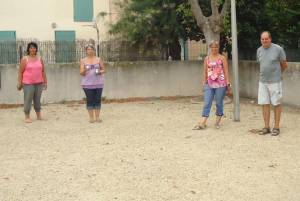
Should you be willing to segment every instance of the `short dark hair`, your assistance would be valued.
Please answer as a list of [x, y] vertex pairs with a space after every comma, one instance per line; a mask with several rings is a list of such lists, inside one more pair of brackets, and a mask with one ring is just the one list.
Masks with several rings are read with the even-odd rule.
[[269, 38], [273, 39], [272, 38], [270, 31], [262, 31], [260, 35], [260, 37], [263, 33], [267, 33], [269, 37]]
[[31, 43], [28, 43], [26, 53], [27, 51], [27, 55], [29, 55], [29, 50], [32, 46], [33, 47], [38, 51], [38, 47], [37, 43], [33, 42], [29, 42]]

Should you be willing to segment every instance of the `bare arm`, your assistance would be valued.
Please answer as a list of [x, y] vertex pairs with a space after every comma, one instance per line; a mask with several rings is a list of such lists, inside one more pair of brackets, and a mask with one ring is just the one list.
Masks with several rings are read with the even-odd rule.
[[228, 62], [226, 57], [222, 56], [223, 65], [224, 69], [225, 80], [226, 80], [227, 85], [230, 85], [230, 81], [229, 72]]
[[207, 56], [204, 61], [203, 68], [204, 66], [203, 73], [203, 86], [204, 86], [207, 80]]
[[20, 62], [20, 64], [18, 72], [18, 78], [17, 89], [20, 90], [22, 89], [22, 85], [23, 75], [25, 69], [26, 63], [26, 59], [24, 58], [22, 58]]
[[80, 61], [80, 75], [85, 76], [86, 72], [86, 68], [85, 70], [83, 59]]
[[47, 78], [46, 74], [45, 67], [43, 60], [41, 58], [42, 68], [42, 74], [44, 82], [44, 84], [47, 84]]
[[281, 72], [284, 72], [287, 68], [288, 67], [287, 62], [288, 61], [284, 60], [280, 62], [281, 70]]

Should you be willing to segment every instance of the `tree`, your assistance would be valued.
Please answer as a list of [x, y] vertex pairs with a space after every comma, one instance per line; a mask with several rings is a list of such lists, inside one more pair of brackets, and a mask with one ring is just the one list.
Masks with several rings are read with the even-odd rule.
[[120, 34], [124, 38], [134, 44], [142, 44], [149, 48], [162, 45], [163, 50], [166, 54], [165, 58], [171, 55], [173, 59], [180, 59], [180, 47], [178, 39], [183, 31], [181, 26], [178, 20], [176, 12], [176, 7], [179, 5], [177, 0], [132, 0], [130, 1], [126, 1], [120, 5], [123, 11], [120, 19], [117, 23], [113, 25], [110, 32], [113, 34]]
[[224, 29], [224, 23], [227, 12], [228, 13], [230, 5], [230, 0], [225, 0], [222, 7], [219, 3], [218, 0], [210, 0], [211, 6], [211, 15], [207, 17], [205, 16], [198, 0], [188, 0], [191, 6], [191, 9], [194, 15], [197, 22], [197, 24], [203, 33], [205, 37], [206, 41], [210, 41], [215, 40], [219, 41], [220, 39], [220, 34]]
[[[136, 44], [146, 44], [147, 48], [153, 46], [162, 45], [166, 54], [166, 59], [169, 52], [173, 58], [180, 58], [180, 47], [178, 43], [178, 38], [194, 40], [206, 39], [206, 41], [219, 40], [222, 52], [224, 43], [230, 53], [230, 46], [228, 44], [231, 33], [230, 18], [228, 14], [230, 6], [230, 0], [132, 0], [125, 0], [126, 3], [122, 5], [123, 13], [119, 22], [113, 26], [112, 33], [116, 33], [120, 34], [129, 41]], [[259, 36], [262, 31], [269, 30], [272, 34], [273, 41], [290, 48], [297, 48], [300, 44], [300, 4], [299, 0], [236, 0], [237, 4], [238, 41], [239, 49], [250, 54], [260, 45]]]
[[[289, 61], [293, 55], [299, 55], [299, 51], [292, 51], [292, 49], [299, 48], [300, 42], [300, 4], [299, 0], [258, 0], [255, 1], [251, 0], [237, 0], [237, 19], [238, 34], [239, 56], [242, 59], [256, 59], [256, 50], [260, 45], [260, 33], [266, 30], [270, 31], [272, 35], [272, 41], [283, 46], [287, 52]], [[225, 35], [231, 35], [230, 30], [230, 21], [226, 21], [225, 26]], [[295, 61], [296, 57], [293, 56]], [[289, 55], [290, 51], [292, 55]]]
[[276, 42], [283, 45], [288, 48], [292, 48], [294, 49], [299, 47], [300, 33], [300, 4], [299, 0], [284, 0], [286, 1], [278, 0], [268, 0], [265, 8], [265, 12], [269, 19], [271, 25], [270, 30], [272, 34], [272, 38], [274, 38]]

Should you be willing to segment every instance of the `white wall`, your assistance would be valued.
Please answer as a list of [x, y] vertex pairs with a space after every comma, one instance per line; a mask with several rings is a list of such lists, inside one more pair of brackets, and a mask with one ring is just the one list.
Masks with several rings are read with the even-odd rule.
[[[92, 38], [96, 41], [96, 32], [94, 28], [82, 26], [84, 25], [91, 24], [90, 22], [74, 22], [73, 7], [73, 0], [28, 0], [24, 1], [20, 0], [0, 0], [0, 31], [16, 31], [17, 38], [35, 38], [39, 40], [54, 40], [54, 30], [76, 30], [76, 38], [84, 39], [88, 39]], [[95, 17], [100, 11], [109, 12], [109, 0], [94, 0], [94, 15]], [[108, 28], [107, 23], [110, 20], [106, 16], [99, 25], [100, 29], [100, 36], [101, 40], [106, 40], [108, 36], [107, 32]], [[53, 29], [51, 25], [54, 21], [57, 25], [57, 28]]]

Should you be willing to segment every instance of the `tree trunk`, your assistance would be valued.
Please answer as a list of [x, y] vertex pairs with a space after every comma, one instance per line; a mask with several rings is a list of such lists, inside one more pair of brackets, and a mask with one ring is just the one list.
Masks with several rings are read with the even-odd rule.
[[207, 44], [214, 40], [216, 41], [220, 41], [220, 34], [223, 30], [224, 29], [223, 22], [227, 12], [229, 11], [230, 0], [225, 0], [223, 7], [220, 13], [218, 12], [218, 8], [219, 6], [217, 0], [211, 0], [211, 5], [212, 15], [208, 17], [204, 16], [201, 7], [198, 2], [198, 0], [189, 0], [190, 6], [191, 4], [191, 9], [194, 15], [197, 22], [197, 24], [202, 31], [205, 37]]

